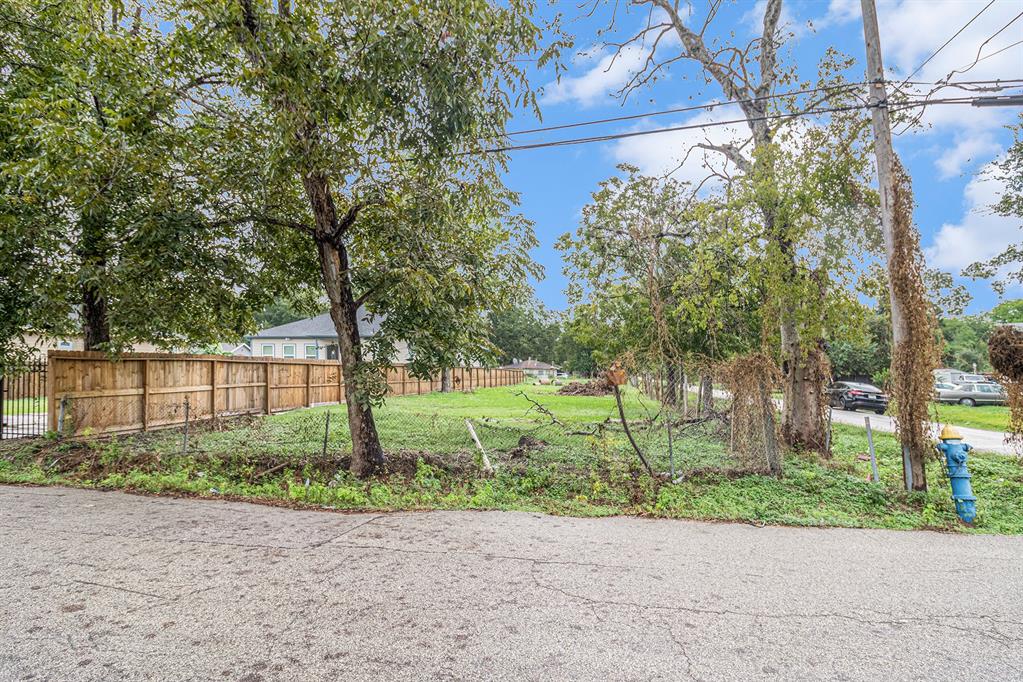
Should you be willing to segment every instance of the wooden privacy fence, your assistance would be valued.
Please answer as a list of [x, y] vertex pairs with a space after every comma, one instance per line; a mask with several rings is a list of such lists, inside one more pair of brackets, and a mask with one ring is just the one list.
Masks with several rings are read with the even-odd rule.
[[[82, 351], [49, 351], [47, 363], [48, 430], [57, 431], [59, 421], [64, 434], [133, 432], [180, 425], [188, 421], [247, 414], [267, 414], [320, 404], [343, 402], [344, 384], [338, 361], [153, 353], [128, 353], [113, 361], [105, 353]], [[455, 368], [450, 370], [453, 391], [516, 384], [525, 378], [520, 370], [481, 368]], [[386, 370], [388, 394], [396, 396], [428, 393], [441, 388], [440, 373], [426, 380], [412, 377], [405, 366], [399, 364]]]

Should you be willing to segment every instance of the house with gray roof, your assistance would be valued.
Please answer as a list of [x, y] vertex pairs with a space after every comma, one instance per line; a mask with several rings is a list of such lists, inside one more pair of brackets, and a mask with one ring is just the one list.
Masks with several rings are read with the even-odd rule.
[[543, 380], [551, 380], [555, 378], [559, 367], [547, 363], [530, 358], [526, 360], [517, 360], [510, 364], [501, 366], [500, 369], [521, 370], [528, 377]]
[[[293, 359], [338, 359], [337, 332], [328, 312], [317, 316], [280, 325], [259, 331], [249, 339], [248, 344], [253, 357], [271, 357]], [[357, 314], [360, 337], [365, 340], [370, 338], [380, 330], [382, 318], [369, 313], [360, 307]], [[404, 342], [400, 342], [396, 349], [395, 364], [402, 364], [409, 361], [408, 347]]]

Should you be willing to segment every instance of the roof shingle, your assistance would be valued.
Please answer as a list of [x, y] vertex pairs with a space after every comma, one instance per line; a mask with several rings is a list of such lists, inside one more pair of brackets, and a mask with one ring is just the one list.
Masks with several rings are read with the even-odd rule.
[[[328, 312], [317, 316], [280, 325], [259, 331], [255, 334], [253, 338], [310, 338], [337, 339], [337, 332]], [[374, 335], [380, 329], [382, 318], [367, 312], [364, 308], [360, 307], [358, 311], [358, 322], [360, 337], [366, 338]]]

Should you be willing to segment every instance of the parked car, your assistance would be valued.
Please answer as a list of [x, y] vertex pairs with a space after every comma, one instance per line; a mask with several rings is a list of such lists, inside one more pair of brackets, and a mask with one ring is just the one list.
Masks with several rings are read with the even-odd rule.
[[873, 385], [855, 382], [836, 382], [828, 389], [830, 406], [848, 410], [855, 410], [859, 408], [864, 408], [872, 410], [878, 414], [882, 414], [887, 410], [889, 398], [881, 389]]
[[943, 388], [936, 385], [935, 398], [937, 402], [952, 404], [956, 403], [967, 406], [986, 405], [1004, 405], [1007, 401], [1007, 395], [1003, 387], [996, 383], [984, 382], [972, 382], [958, 385], [951, 388]]

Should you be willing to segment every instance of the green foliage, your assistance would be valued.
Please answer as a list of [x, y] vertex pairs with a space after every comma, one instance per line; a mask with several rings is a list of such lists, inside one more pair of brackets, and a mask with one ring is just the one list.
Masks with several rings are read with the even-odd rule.
[[0, 4], [0, 38], [5, 62], [16, 65], [0, 72], [0, 261], [4, 261], [4, 322], [0, 334], [0, 352], [8, 354], [20, 335], [30, 331], [53, 337], [73, 335], [81, 321], [93, 325], [102, 348], [115, 352], [141, 340], [165, 347], [199, 345], [242, 334], [252, 325], [252, 311], [266, 300], [267, 292], [284, 285], [282, 272], [294, 273], [301, 268], [280, 268], [279, 249], [267, 250], [264, 242], [212, 222], [200, 208], [207, 200], [201, 185], [203, 146], [187, 110], [194, 93], [220, 81], [220, 75], [159, 25], [166, 7], [160, 4], [137, 14], [120, 2], [14, 0]]
[[557, 245], [565, 254], [565, 273], [570, 277], [569, 298], [575, 305], [568, 328], [576, 341], [594, 349], [597, 362], [603, 365], [627, 352], [641, 361], [676, 362], [695, 357], [719, 357], [755, 342], [760, 321], [756, 313], [760, 292], [734, 233], [724, 229], [708, 206], [694, 201], [689, 187], [672, 179], [642, 176], [635, 167], [621, 165], [621, 175], [602, 181], [583, 212], [578, 230], [562, 235]]
[[[1023, 229], [1023, 113], [1018, 123], [1010, 127], [1014, 136], [1014, 141], [1003, 158], [996, 163], [993, 171], [989, 174], [992, 179], [1004, 185], [1004, 191], [1000, 199], [992, 208], [998, 215], [1021, 220], [1021, 229]], [[989, 278], [1000, 277], [991, 284], [1000, 293], [1004, 293], [1007, 288], [1013, 284], [1023, 284], [1023, 252], [1023, 240], [1019, 243], [1010, 245], [1000, 254], [986, 262], [974, 263], [964, 270], [963, 274], [976, 278]], [[1001, 277], [1002, 272], [1008, 273]], [[1012, 271], [1015, 266], [1018, 270]]]
[[849, 316], [833, 333], [833, 340], [829, 342], [827, 349], [828, 356], [832, 366], [832, 373], [835, 379], [859, 377], [873, 378], [887, 372], [891, 362], [891, 336], [890, 321], [887, 315], [861, 305], [857, 313]]
[[502, 364], [510, 363], [514, 359], [523, 360], [530, 358], [552, 363], [557, 360], [556, 346], [561, 332], [560, 324], [543, 306], [539, 301], [534, 299], [524, 304], [496, 311], [490, 316], [491, 328], [490, 341], [500, 352], [499, 359]]
[[262, 330], [307, 318], [327, 312], [326, 307], [317, 301], [307, 302], [298, 302], [286, 299], [279, 299], [265, 307], [254, 316], [255, 327], [254, 331]]
[[942, 361], [945, 366], [970, 371], [986, 372], [992, 370], [988, 355], [987, 341], [994, 328], [993, 322], [985, 315], [940, 319], [939, 326], [944, 342], [942, 350]]
[[[537, 57], [541, 66], [556, 56], [558, 43], [542, 48], [540, 28], [531, 21], [533, 4], [525, 0], [424, 3], [375, 0], [289, 3], [180, 1], [176, 32], [189, 47], [219, 70], [230, 87], [204, 95], [211, 114], [200, 115], [211, 146], [211, 214], [275, 243], [287, 232], [300, 241], [292, 251], [301, 262], [320, 258], [330, 296], [350, 295], [385, 321], [359, 362], [388, 363], [399, 340], [408, 344], [414, 373], [471, 362], [492, 360], [488, 314], [526, 300], [526, 278], [542, 274], [527, 252], [536, 244], [530, 223], [514, 211], [518, 198], [501, 183], [504, 157], [480, 152], [501, 136], [514, 107], [535, 107], [536, 97], [519, 65], [522, 54]], [[329, 260], [341, 252], [347, 263], [333, 271]], [[359, 385], [360, 394], [377, 399], [371, 387]]]
[[[657, 484], [635, 469], [635, 462], [619, 433], [590, 437], [565, 434], [604, 419], [614, 410], [612, 398], [559, 396], [552, 387], [520, 386], [479, 390], [473, 394], [435, 394], [395, 398], [377, 412], [384, 442], [405, 450], [408, 467], [361, 481], [336, 465], [320, 467], [324, 411], [340, 414], [337, 406], [301, 410], [231, 425], [225, 430], [193, 430], [189, 455], [180, 454], [180, 433], [163, 431], [111, 439], [53, 442], [39, 440], [5, 445], [0, 462], [0, 482], [69, 485], [244, 499], [356, 510], [447, 509], [514, 509], [580, 516], [622, 514], [796, 525], [898, 528], [937, 528], [986, 533], [1023, 533], [1023, 471], [1013, 457], [974, 452], [969, 458], [980, 516], [974, 529], [964, 529], [956, 519], [945, 479], [939, 474], [930, 492], [907, 494], [902, 489], [899, 443], [891, 434], [874, 433], [882, 484], [867, 483], [870, 467], [864, 430], [835, 424], [833, 461], [825, 465], [801, 455], [788, 455], [783, 478], [728, 472], [727, 440], [709, 431], [687, 431], [675, 440], [677, 464], [688, 476], [679, 484]], [[537, 433], [550, 445], [523, 458], [508, 457], [524, 430], [535, 432], [539, 422], [523, 414], [528, 402], [516, 392], [524, 390], [558, 415], [568, 428], [545, 427]], [[498, 468], [494, 479], [480, 478], [472, 461], [472, 446], [463, 424], [466, 417], [473, 419]], [[332, 421], [329, 446], [332, 453], [348, 443], [342, 420]], [[625, 394], [628, 418], [641, 420], [646, 412], [636, 393]], [[666, 465], [663, 450], [656, 450], [658, 468]], [[281, 469], [260, 476], [275, 464], [285, 464]]]
[[1023, 299], [1012, 300], [1004, 301], [993, 308], [990, 314], [992, 321], [1000, 323], [1023, 323]]

